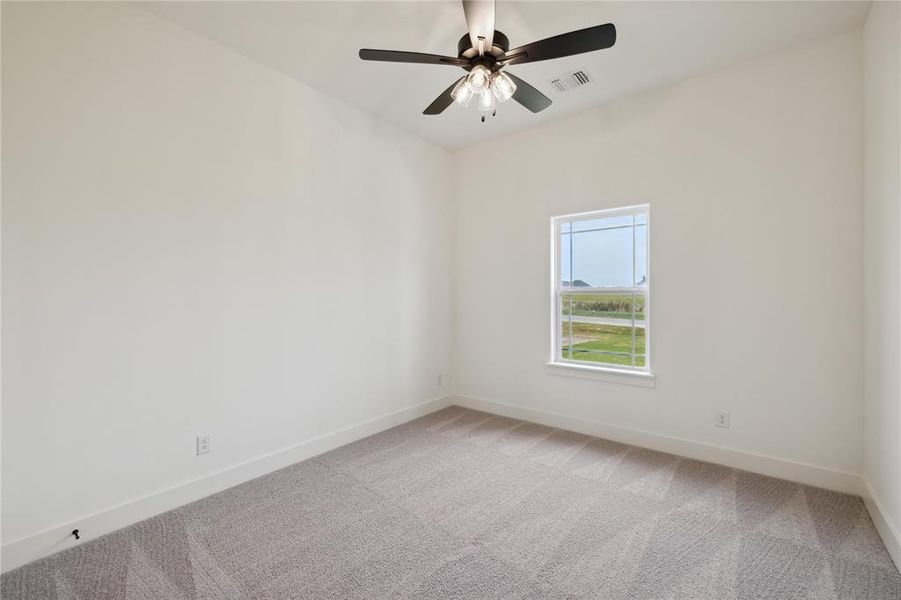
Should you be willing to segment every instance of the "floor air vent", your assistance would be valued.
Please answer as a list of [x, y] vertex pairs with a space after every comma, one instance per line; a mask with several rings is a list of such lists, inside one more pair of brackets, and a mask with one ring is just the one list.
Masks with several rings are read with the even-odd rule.
[[585, 70], [581, 69], [556, 78], [551, 81], [551, 84], [560, 92], [566, 92], [578, 87], [586, 85], [593, 80]]

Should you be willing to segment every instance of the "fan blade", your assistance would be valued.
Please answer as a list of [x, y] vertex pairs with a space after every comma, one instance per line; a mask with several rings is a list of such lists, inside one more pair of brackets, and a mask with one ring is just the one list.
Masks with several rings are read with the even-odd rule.
[[616, 27], [611, 23], [601, 25], [559, 35], [525, 45], [507, 52], [497, 60], [505, 65], [520, 64], [564, 57], [604, 49], [613, 46], [616, 40]]
[[443, 56], [423, 53], [387, 50], [365, 49], [359, 50], [359, 57], [363, 60], [374, 61], [429, 64], [438, 64], [456, 66], [460, 66], [469, 65], [468, 61], [452, 57]]
[[464, 13], [472, 45], [477, 51], [479, 48], [479, 37], [485, 38], [484, 47], [484, 51], [489, 53], [492, 46], [495, 27], [495, 0], [462, 0]]
[[464, 76], [454, 82], [433, 101], [423, 112], [424, 115], [436, 115], [442, 113], [446, 108], [452, 104], [453, 100], [451, 93], [457, 84], [467, 76]]
[[536, 88], [509, 72], [503, 71], [516, 83], [516, 90], [512, 98], [533, 113], [537, 113], [549, 107], [552, 103], [551, 99], [546, 96]]

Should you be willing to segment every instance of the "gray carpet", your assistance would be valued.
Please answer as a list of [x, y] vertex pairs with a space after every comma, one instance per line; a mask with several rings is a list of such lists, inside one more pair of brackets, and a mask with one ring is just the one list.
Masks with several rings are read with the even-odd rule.
[[2, 599], [132, 599], [451, 598], [742, 599], [901, 599], [901, 577], [889, 558], [859, 498], [474, 411], [453, 407], [236, 487], [5, 574], [2, 578]]

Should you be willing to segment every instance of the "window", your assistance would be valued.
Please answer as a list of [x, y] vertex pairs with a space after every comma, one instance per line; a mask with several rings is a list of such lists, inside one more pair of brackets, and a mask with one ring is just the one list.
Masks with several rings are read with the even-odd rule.
[[648, 242], [649, 218], [648, 205], [557, 217], [552, 220], [553, 260], [553, 302], [552, 363], [623, 370], [648, 373], [650, 369], [649, 351], [650, 301]]

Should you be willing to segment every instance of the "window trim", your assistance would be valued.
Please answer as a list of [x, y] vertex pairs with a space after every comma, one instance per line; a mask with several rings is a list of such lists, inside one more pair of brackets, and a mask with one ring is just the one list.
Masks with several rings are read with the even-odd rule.
[[[611, 374], [617, 376], [613, 379], [603, 378], [599, 379], [605, 381], [616, 381], [624, 377], [628, 378], [637, 376], [642, 379], [653, 379], [651, 334], [653, 330], [651, 318], [651, 289], [652, 285], [650, 251], [651, 214], [649, 203], [622, 207], [555, 216], [550, 219], [551, 246], [550, 293], [551, 326], [550, 345], [550, 360], [547, 364], [549, 373], [558, 374], [567, 374], [562, 368], [583, 374]], [[562, 357], [562, 332], [560, 317], [560, 300], [564, 292], [574, 290], [560, 285], [560, 224], [569, 222], [626, 215], [632, 215], [639, 213], [645, 214], [647, 231], [646, 240], [646, 282], [642, 289], [645, 299], [645, 366], [618, 365], [569, 360]], [[636, 287], [610, 287], [608, 288], [578, 288], [578, 294], [583, 295], [622, 293], [635, 293]], [[633, 257], [636, 250], [633, 245]]]

